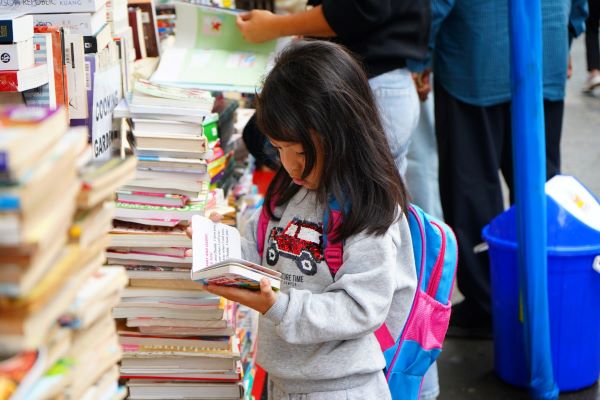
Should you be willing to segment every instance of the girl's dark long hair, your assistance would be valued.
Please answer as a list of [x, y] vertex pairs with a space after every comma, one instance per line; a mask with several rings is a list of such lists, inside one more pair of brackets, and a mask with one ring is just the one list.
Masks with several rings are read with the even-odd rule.
[[[257, 97], [257, 120], [260, 130], [269, 137], [278, 141], [301, 143], [305, 151], [306, 163], [303, 178], [309, 174], [315, 164], [317, 149], [311, 137], [311, 132], [316, 132], [319, 136], [323, 151], [324, 164], [317, 195], [322, 204], [328, 204], [329, 196], [333, 196], [339, 203], [343, 214], [342, 223], [334, 240], [343, 240], [364, 230], [371, 234], [383, 234], [398, 218], [398, 204], [406, 212], [407, 198], [405, 187], [396, 167], [387, 142], [376, 103], [363, 68], [345, 49], [336, 44], [324, 41], [309, 41], [303, 40], [292, 44], [280, 53], [274, 67], [265, 79], [263, 89]], [[300, 189], [291, 179], [284, 169], [280, 167], [266, 193], [265, 204], [271, 217], [278, 220], [272, 207], [287, 203]]]

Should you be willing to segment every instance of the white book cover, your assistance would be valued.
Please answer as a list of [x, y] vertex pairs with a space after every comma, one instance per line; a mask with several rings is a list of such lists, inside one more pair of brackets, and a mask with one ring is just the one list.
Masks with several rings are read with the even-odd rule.
[[258, 289], [260, 280], [266, 277], [270, 282], [272, 287], [277, 291], [280, 287], [281, 273], [263, 266], [242, 259], [240, 234], [236, 228], [220, 223], [215, 223], [203, 216], [195, 215], [192, 219], [192, 249], [193, 259], [191, 275], [192, 280], [201, 282], [227, 286], [236, 286], [251, 289]]
[[47, 84], [32, 89], [24, 92], [24, 97], [25, 101], [28, 106], [41, 106], [53, 109], [57, 108], [56, 97], [56, 89], [54, 77], [54, 70], [52, 37], [52, 33], [36, 33], [33, 38], [34, 49], [35, 53], [35, 64], [47, 64], [49, 80]]
[[88, 109], [86, 83], [85, 58], [83, 40], [83, 36], [79, 34], [65, 34], [65, 56], [67, 67], [68, 93], [69, 95], [69, 119], [85, 119], [88, 115]]
[[30, 0], [2, 0], [2, 8], [16, 12], [23, 12], [29, 14], [46, 13], [93, 12], [97, 11], [106, 4], [106, 0], [54, 0], [50, 1]]
[[86, 36], [92, 36], [99, 32], [107, 22], [107, 16], [106, 9], [103, 5], [97, 12], [77, 13], [38, 14], [32, 14], [35, 26], [55, 26], [69, 29], [69, 32], [75, 34], [80, 34]]
[[18, 70], [32, 67], [34, 64], [34, 46], [33, 39], [31, 38], [26, 40], [10, 44], [0, 44], [0, 71], [5, 70]]
[[26, 15], [20, 10], [16, 10], [11, 7], [12, 3], [20, 0], [5, 0], [0, 3], [0, 43], [7, 44], [14, 43], [30, 39], [33, 37], [33, 20], [30, 15]]

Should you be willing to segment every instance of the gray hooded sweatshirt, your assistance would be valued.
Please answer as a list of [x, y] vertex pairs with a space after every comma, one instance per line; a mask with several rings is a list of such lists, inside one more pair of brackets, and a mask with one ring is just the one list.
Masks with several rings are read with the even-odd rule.
[[[362, 232], [347, 239], [343, 248], [343, 264], [333, 278], [323, 256], [322, 239], [324, 207], [316, 201], [315, 193], [302, 188], [286, 205], [277, 208], [276, 215], [281, 215], [280, 221], [270, 221], [265, 237], [263, 265], [282, 272], [282, 286], [275, 303], [259, 320], [258, 349], [258, 362], [269, 374], [270, 379], [279, 387], [289, 393], [306, 393], [344, 390], [362, 385], [371, 379], [385, 367], [385, 361], [378, 342], [373, 333], [391, 314], [395, 323], [387, 323], [392, 335], [397, 335], [407, 318], [416, 288], [416, 275], [409, 228], [405, 217], [391, 226], [384, 235], [376, 236]], [[242, 233], [242, 254], [249, 261], [261, 263], [256, 247], [259, 210], [251, 219]]]

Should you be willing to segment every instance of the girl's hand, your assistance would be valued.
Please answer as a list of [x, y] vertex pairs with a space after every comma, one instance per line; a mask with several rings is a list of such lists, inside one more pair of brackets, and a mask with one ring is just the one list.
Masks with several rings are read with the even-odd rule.
[[276, 15], [269, 11], [265, 10], [258, 10], [256, 9], [246, 13], [238, 15], [236, 19], [236, 24], [245, 39], [252, 43], [259, 43], [278, 38], [282, 36], [279, 28], [278, 27], [278, 21], [280, 16]]
[[247, 306], [264, 314], [273, 306], [277, 299], [277, 293], [273, 291], [267, 278], [263, 278], [260, 282], [260, 291], [254, 291], [241, 288], [212, 285], [204, 286], [205, 290], [216, 295], [224, 297], [230, 300]]

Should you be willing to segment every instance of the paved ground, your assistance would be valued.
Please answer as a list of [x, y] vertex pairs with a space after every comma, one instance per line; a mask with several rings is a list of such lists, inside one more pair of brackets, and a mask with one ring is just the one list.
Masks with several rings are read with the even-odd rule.
[[[582, 95], [581, 90], [586, 77], [583, 39], [579, 38], [573, 45], [572, 52], [574, 72], [572, 79], [568, 82], [562, 145], [563, 173], [574, 175], [599, 197], [600, 195], [600, 89], [594, 96]], [[440, 400], [523, 400], [528, 399], [527, 393], [503, 383], [493, 372], [493, 345], [491, 341], [474, 341], [447, 339], [445, 349], [440, 358], [439, 365], [441, 392]], [[600, 400], [600, 388], [597, 384], [590, 389], [574, 393], [561, 394], [561, 400]]]

